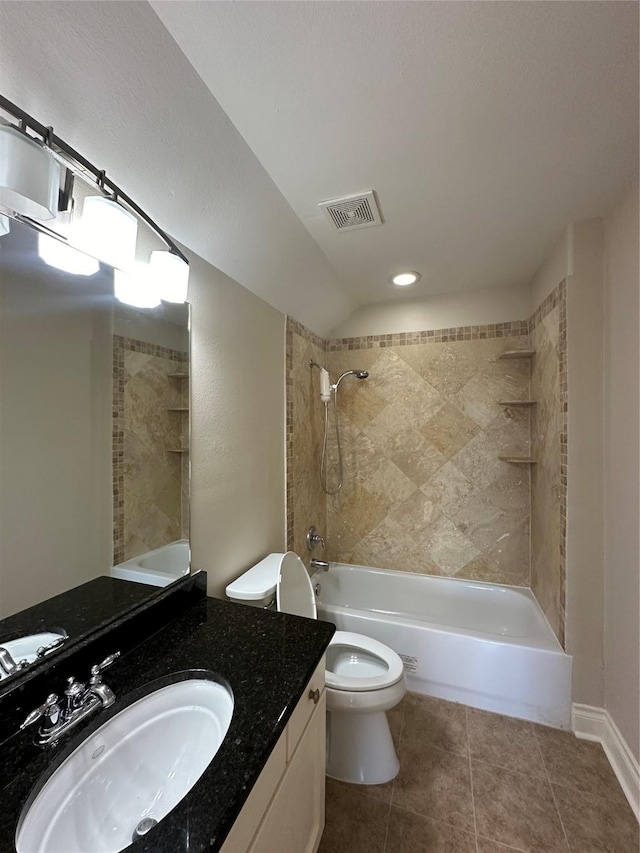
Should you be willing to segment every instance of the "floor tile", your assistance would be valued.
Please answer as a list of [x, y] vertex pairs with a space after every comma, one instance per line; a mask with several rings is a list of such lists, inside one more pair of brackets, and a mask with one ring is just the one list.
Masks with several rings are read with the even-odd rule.
[[538, 739], [546, 768], [552, 783], [576, 789], [580, 791], [626, 803], [626, 799], [602, 747], [599, 743], [577, 739], [573, 733], [536, 725], [534, 730]]
[[470, 754], [472, 758], [514, 771], [526, 774], [545, 777], [546, 773], [533, 725], [529, 722], [475, 709], [468, 708], [468, 730]]
[[394, 805], [469, 831], [474, 832], [474, 821], [469, 764], [468, 759], [447, 751], [426, 746], [411, 741], [407, 742], [404, 738], [399, 751], [400, 772], [395, 781], [392, 798]]
[[477, 834], [530, 853], [567, 853], [568, 847], [548, 780], [509, 771], [472, 760], [473, 793], [475, 806]]
[[414, 813], [392, 806], [390, 815], [385, 853], [476, 853], [475, 839], [474, 835]]
[[389, 808], [372, 797], [366, 796], [327, 780], [326, 793], [326, 810], [325, 827], [318, 853], [383, 853], [389, 813]]
[[521, 849], [510, 847], [488, 839], [478, 837], [476, 838], [477, 848], [477, 853], [524, 853]]
[[640, 848], [639, 826], [631, 809], [627, 802], [622, 803], [580, 792], [563, 786], [553, 786], [561, 818], [569, 841], [570, 849], [576, 853], [636, 853]]
[[405, 700], [404, 721], [402, 737], [402, 743], [410, 742], [424, 746], [431, 746], [455, 752], [464, 755], [468, 754], [466, 706], [414, 693], [408, 693]]

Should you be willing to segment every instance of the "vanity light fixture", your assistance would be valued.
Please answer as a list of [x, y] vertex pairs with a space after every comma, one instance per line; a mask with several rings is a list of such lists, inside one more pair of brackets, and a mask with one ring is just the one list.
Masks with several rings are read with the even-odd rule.
[[175, 303], [182, 303], [186, 301], [189, 275], [189, 267], [182, 259], [172, 252], [164, 251], [152, 251], [150, 261], [150, 273], [153, 284], [162, 300]]
[[74, 275], [90, 276], [98, 272], [100, 267], [99, 261], [68, 244], [41, 232], [38, 235], [38, 254], [41, 260], [48, 265]]
[[[178, 261], [160, 262], [178, 278], [178, 285], [169, 288], [167, 270], [159, 277], [164, 281], [162, 298], [177, 301], [178, 292], [186, 294], [186, 279], [188, 275], [188, 260], [164, 231], [126, 194], [101, 170], [54, 133], [52, 128], [42, 124], [0, 94], [0, 113], [9, 114], [12, 124], [8, 124], [4, 114], [0, 118], [0, 205], [13, 215], [53, 239], [60, 237], [45, 227], [42, 222], [57, 217], [59, 209], [67, 212], [72, 184], [69, 173], [80, 177], [86, 182], [94, 182], [100, 195], [85, 198], [83, 215], [77, 233], [68, 233], [69, 243], [62, 241], [61, 246], [69, 250], [72, 244], [115, 267], [120, 301], [128, 301], [127, 294], [136, 300], [133, 304], [151, 308], [159, 303], [161, 294], [150, 295], [150, 280], [134, 262], [138, 220], [142, 220], [168, 248], [168, 252], [157, 253], [176, 257]], [[60, 164], [67, 170], [64, 189], [60, 192]], [[147, 273], [150, 265], [144, 265]]]
[[118, 269], [114, 269], [114, 293], [117, 299], [125, 304], [140, 308], [153, 308], [160, 305], [160, 297], [151, 278], [149, 265], [142, 263], [136, 263], [128, 273]]
[[394, 275], [392, 278], [392, 281], [395, 285], [400, 286], [407, 286], [415, 283], [420, 280], [421, 276], [419, 272], [405, 272]]
[[4, 236], [10, 232], [10, 222], [9, 217], [4, 215], [0, 214], [0, 237]]
[[60, 174], [60, 168], [51, 151], [42, 144], [12, 125], [0, 125], [0, 204], [15, 213], [39, 220], [48, 220], [55, 217], [57, 211]]

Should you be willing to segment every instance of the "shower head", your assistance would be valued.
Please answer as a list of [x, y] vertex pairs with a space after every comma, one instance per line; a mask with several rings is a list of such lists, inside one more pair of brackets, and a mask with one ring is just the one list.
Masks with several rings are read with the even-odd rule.
[[344, 372], [338, 379], [335, 385], [336, 390], [340, 383], [346, 376], [353, 375], [360, 379], [365, 379], [369, 377], [368, 371], [360, 370], [355, 370], [351, 369]]

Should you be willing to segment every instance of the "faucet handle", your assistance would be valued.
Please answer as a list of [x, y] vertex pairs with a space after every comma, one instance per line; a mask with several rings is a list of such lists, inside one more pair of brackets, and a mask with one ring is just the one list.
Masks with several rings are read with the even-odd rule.
[[52, 712], [56, 713], [59, 712], [58, 701], [58, 696], [52, 693], [47, 698], [44, 703], [29, 714], [19, 728], [22, 730], [45, 716], [53, 716]]
[[92, 666], [90, 672], [90, 684], [95, 685], [101, 683], [101, 675], [102, 671], [114, 663], [121, 655], [121, 651], [116, 651], [104, 659], [100, 664]]

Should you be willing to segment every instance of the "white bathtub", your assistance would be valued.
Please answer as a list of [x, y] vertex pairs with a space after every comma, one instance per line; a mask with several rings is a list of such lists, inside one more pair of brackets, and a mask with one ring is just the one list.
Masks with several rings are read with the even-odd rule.
[[354, 631], [373, 637], [394, 649], [404, 660], [408, 686], [410, 690], [561, 728], [571, 728], [571, 676], [572, 658], [563, 652], [535, 598], [528, 589], [456, 579], [433, 577], [331, 562], [328, 572], [315, 572], [312, 582], [321, 584], [317, 600], [320, 619], [333, 622], [339, 630]]
[[179, 578], [189, 574], [189, 562], [190, 558], [189, 541], [185, 539], [181, 539], [112, 567], [110, 573], [111, 577], [157, 586], [166, 586]]

